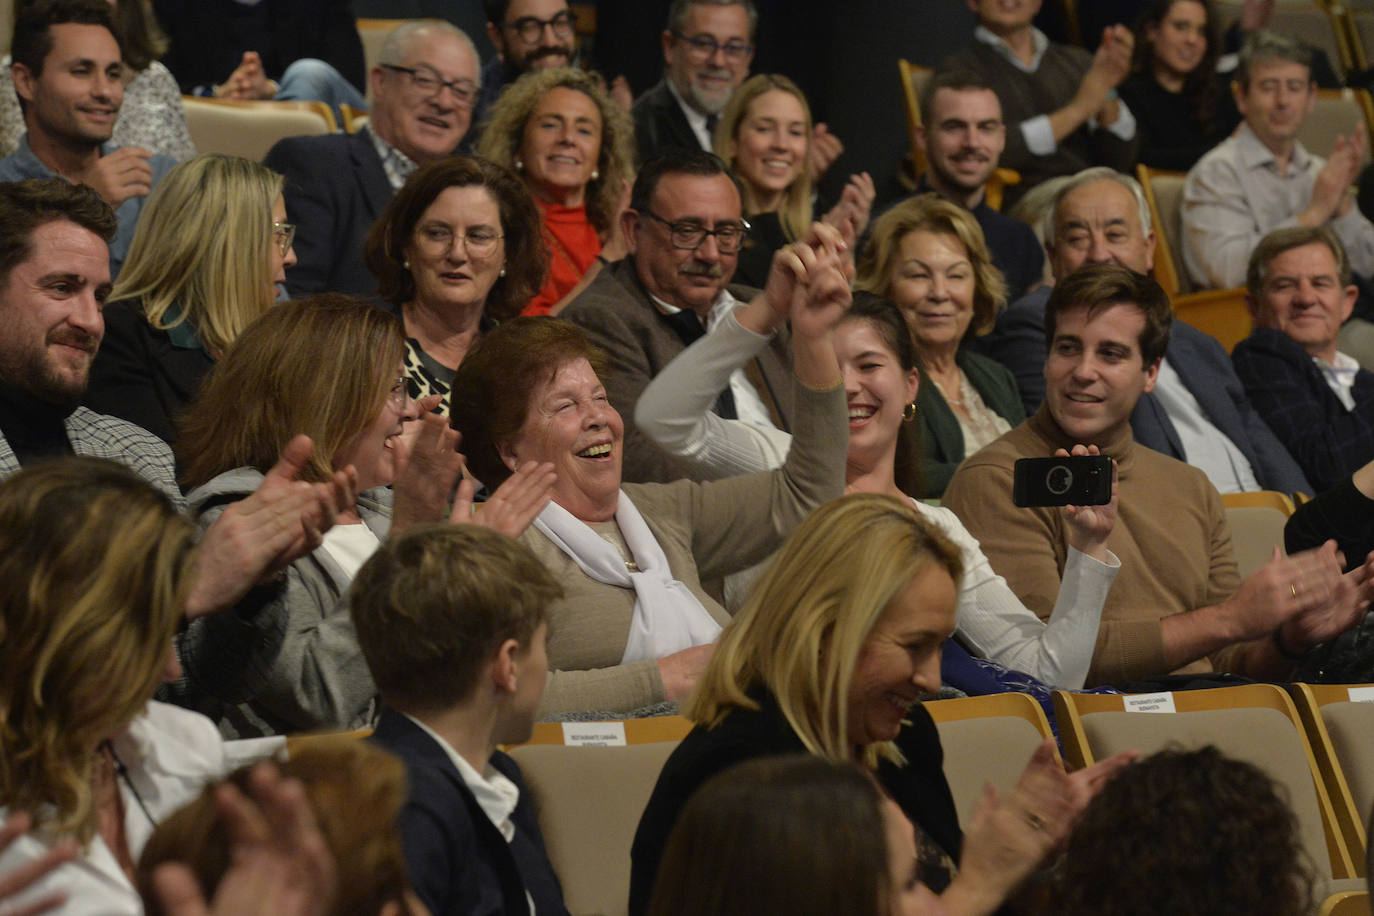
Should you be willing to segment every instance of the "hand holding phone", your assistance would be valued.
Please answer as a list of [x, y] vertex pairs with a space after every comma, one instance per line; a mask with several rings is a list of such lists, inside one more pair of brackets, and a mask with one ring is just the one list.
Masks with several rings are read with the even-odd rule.
[[1104, 505], [1112, 500], [1112, 458], [1104, 455], [1085, 455], [1042, 458], [1018, 459], [1014, 464], [1013, 501], [1017, 507], [1083, 506]]

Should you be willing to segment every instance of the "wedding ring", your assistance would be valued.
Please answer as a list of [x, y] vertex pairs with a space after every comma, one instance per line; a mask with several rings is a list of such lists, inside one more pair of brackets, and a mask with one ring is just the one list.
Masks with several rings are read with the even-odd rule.
[[1046, 821], [1038, 815], [1033, 812], [1027, 811], [1025, 815], [1026, 820], [1033, 829], [1048, 832], [1048, 825]]
[[1290, 584], [1290, 590], [1293, 598], [1296, 599], [1297, 595], [1296, 584]]

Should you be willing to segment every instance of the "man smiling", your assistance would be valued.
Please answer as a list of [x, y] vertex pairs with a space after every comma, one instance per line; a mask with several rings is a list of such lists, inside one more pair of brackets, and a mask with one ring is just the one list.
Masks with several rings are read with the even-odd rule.
[[943, 499], [979, 541], [986, 556], [1026, 605], [1047, 619], [1058, 591], [1067, 550], [1065, 523], [1057, 509], [1019, 509], [1010, 502], [1013, 465], [1019, 458], [1051, 456], [1055, 449], [1094, 444], [1115, 460], [1118, 472], [1118, 519], [1106, 546], [1122, 560], [1121, 571], [1104, 607], [1088, 683], [1122, 685], [1171, 673], [1230, 671], [1253, 677], [1283, 677], [1308, 648], [1339, 633], [1360, 617], [1364, 576], [1341, 580], [1333, 546], [1272, 560], [1243, 580], [1238, 577], [1230, 531], [1219, 495], [1201, 471], [1133, 442], [1129, 420], [1139, 398], [1154, 389], [1171, 331], [1170, 304], [1162, 289], [1150, 278], [1112, 262], [1086, 265], [1057, 284], [1046, 305], [1045, 332], [1050, 344], [1043, 368], [1047, 391], [1044, 405], [1032, 418], [962, 463]]
[[0, 182], [60, 177], [93, 187], [115, 209], [118, 225], [108, 251], [110, 275], [116, 277], [129, 249], [142, 204], [152, 187], [176, 164], [172, 158], [134, 147], [121, 148], [109, 141], [123, 99], [124, 75], [121, 50], [109, 4], [101, 0], [43, 0], [23, 8], [16, 21], [12, 49], [12, 75], [25, 120], [26, 134], [15, 153], [0, 162]]

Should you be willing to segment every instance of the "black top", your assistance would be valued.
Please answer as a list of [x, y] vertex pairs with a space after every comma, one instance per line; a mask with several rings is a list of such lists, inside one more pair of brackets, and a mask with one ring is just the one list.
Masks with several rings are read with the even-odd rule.
[[195, 397], [205, 376], [214, 365], [214, 361], [201, 345], [193, 329], [184, 322], [168, 331], [155, 328], [148, 322], [140, 300], [124, 300], [108, 304], [104, 310], [105, 334], [91, 371], [91, 380], [82, 403], [96, 411], [123, 419], [142, 427], [170, 444], [175, 440], [175, 419]]
[[790, 242], [784, 231], [777, 211], [747, 216], [750, 230], [739, 252], [736, 270], [732, 282], [746, 285], [760, 289], [765, 287], [774, 254]]
[[1354, 485], [1353, 480], [1347, 479], [1334, 488], [1317, 496], [1297, 509], [1287, 522], [1284, 531], [1286, 549], [1290, 554], [1318, 547], [1330, 539], [1335, 539], [1339, 549], [1345, 556], [1347, 570], [1360, 566], [1374, 548], [1374, 501], [1363, 495]]
[[75, 454], [67, 433], [64, 422], [77, 405], [59, 406], [39, 399], [24, 391], [0, 382], [0, 437], [7, 441], [21, 466], [36, 460]]
[[[1226, 86], [1220, 85], [1214, 110], [1207, 121], [1200, 119], [1196, 110], [1197, 98], [1202, 86], [1191, 92], [1174, 93], [1167, 90], [1147, 74], [1137, 73], [1128, 78], [1119, 88], [1119, 93], [1135, 117], [1140, 138], [1139, 162], [1153, 168], [1187, 172], [1207, 152], [1227, 138], [1239, 124], [1240, 115]], [[1221, 76], [1213, 76], [1217, 83], [1223, 83]]]
[[[714, 730], [696, 726], [667, 760], [639, 824], [632, 847], [631, 880], [629, 914], [638, 916], [647, 910], [659, 863], [676, 820], [694, 791], [713, 776], [735, 764], [760, 757], [807, 753], [799, 737], [792, 731], [774, 698], [764, 692], [750, 694], [762, 707], [758, 710], [735, 709]], [[878, 779], [921, 834], [953, 860], [957, 860], [962, 839], [954, 803], [942, 770], [943, 754], [938, 733], [928, 713], [918, 704], [912, 708], [909, 722], [895, 741], [908, 763], [902, 768], [884, 760], [877, 772]], [[949, 884], [951, 873], [926, 870], [921, 877], [938, 895]]]

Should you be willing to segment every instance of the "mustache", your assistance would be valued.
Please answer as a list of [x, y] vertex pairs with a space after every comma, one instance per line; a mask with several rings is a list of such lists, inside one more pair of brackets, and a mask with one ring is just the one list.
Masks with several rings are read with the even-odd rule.
[[562, 45], [548, 45], [541, 46], [526, 56], [527, 63], [532, 63], [543, 57], [555, 56], [570, 59], [571, 53], [568, 48]]
[[723, 269], [719, 263], [692, 262], [681, 267], [681, 273], [685, 275], [694, 276], [701, 276], [713, 279], [721, 279], [724, 275]]
[[703, 67], [698, 70], [699, 75], [710, 78], [727, 79], [733, 78], [733, 72], [728, 68], [708, 67]]
[[58, 344], [84, 350], [93, 354], [97, 351], [100, 340], [99, 337], [79, 328], [68, 327], [52, 331], [47, 336], [46, 340], [48, 344]]

